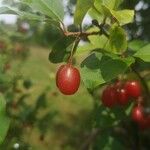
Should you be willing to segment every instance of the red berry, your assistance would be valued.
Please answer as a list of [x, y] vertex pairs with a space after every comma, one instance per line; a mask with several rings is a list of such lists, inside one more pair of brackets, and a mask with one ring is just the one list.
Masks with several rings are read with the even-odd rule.
[[139, 82], [137, 81], [128, 81], [127, 83], [126, 81], [125, 88], [129, 97], [138, 98], [140, 95], [141, 97], [141, 86]]
[[117, 98], [118, 104], [123, 105], [127, 104], [129, 100], [128, 97], [126, 89], [122, 88], [118, 89], [117, 90]]
[[56, 84], [59, 89], [63, 94], [67, 95], [71, 95], [75, 93], [78, 89], [80, 84], [80, 74], [77, 68], [73, 67], [71, 64], [68, 64], [64, 65], [60, 66], [60, 67], [57, 72], [56, 77]]
[[140, 129], [142, 130], [150, 128], [150, 117], [146, 116], [148, 117], [143, 117], [143, 119], [139, 122], [138, 123]]
[[109, 86], [105, 89], [104, 90], [102, 96], [102, 102], [104, 106], [111, 107], [115, 105], [117, 101], [117, 94], [115, 88], [111, 86]]
[[132, 111], [131, 116], [133, 120], [134, 121], [140, 123], [142, 120], [143, 122], [144, 116], [143, 111], [143, 107], [141, 106], [137, 106], [135, 107], [134, 107]]

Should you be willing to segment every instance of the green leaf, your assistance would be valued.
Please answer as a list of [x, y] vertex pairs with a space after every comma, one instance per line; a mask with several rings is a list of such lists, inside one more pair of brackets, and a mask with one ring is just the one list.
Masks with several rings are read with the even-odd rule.
[[113, 26], [112, 27], [110, 31], [110, 45], [113, 52], [120, 52], [118, 53], [125, 51], [127, 47], [126, 33], [125, 33], [124, 29], [119, 26], [115, 25]]
[[128, 43], [128, 48], [134, 51], [136, 51], [143, 47], [147, 44], [147, 42], [140, 40], [134, 40]]
[[134, 54], [134, 56], [139, 58], [146, 62], [150, 62], [150, 44], [147, 44], [147, 45], [143, 47]]
[[103, 5], [107, 6], [109, 9], [117, 9], [119, 6], [123, 1], [124, 0], [95, 0], [94, 6], [101, 12], [102, 10], [100, 6]]
[[107, 51], [111, 51], [111, 49], [108, 38], [107, 37], [103, 35], [100, 36], [96, 35], [98, 36], [94, 35], [91, 35], [93, 36], [89, 36], [88, 38], [91, 43], [91, 44], [95, 46], [95, 48], [99, 49], [103, 49]]
[[115, 0], [114, 9], [115, 10], [118, 8], [123, 1], [124, 0]]
[[120, 24], [121, 25], [123, 25], [133, 22], [134, 18], [134, 10], [122, 10], [118, 11], [110, 10], [112, 15], [113, 15]]
[[146, 62], [139, 58], [136, 58], [137, 61], [136, 62], [135, 69], [139, 72], [144, 72], [142, 71], [146, 72], [149, 72], [150, 66], [150, 62]]
[[95, 6], [91, 8], [97, 12], [97, 13], [102, 14], [103, 14], [102, 3], [103, 5], [103, 0], [95, 0], [94, 5]]
[[67, 60], [70, 54], [71, 48], [72, 50], [72, 45], [75, 39], [76, 38], [72, 38], [68, 37], [62, 35], [60, 39], [52, 46], [52, 50], [49, 55], [49, 60], [53, 63], [59, 63], [63, 62]]
[[78, 47], [76, 53], [75, 52], [76, 55], [80, 54], [91, 51], [97, 48], [98, 47], [94, 47], [96, 46], [90, 43], [86, 43], [86, 44]]
[[94, 53], [93, 53], [84, 60], [81, 64], [81, 75], [84, 83], [87, 88], [92, 89], [99, 85], [109, 81], [115, 78], [120, 74], [123, 74], [127, 69], [134, 61], [134, 59], [130, 57], [125, 59], [122, 59], [118, 57], [115, 55], [103, 55], [100, 53], [96, 52]]
[[130, 57], [124, 58], [121, 60], [124, 61], [127, 65], [128, 66], [129, 66], [136, 61], [135, 60], [134, 58], [129, 56]]
[[64, 9], [62, 0], [23, 0], [23, 2], [24, 2], [30, 7], [34, 10], [35, 10], [47, 16], [56, 21], [62, 21], [64, 17]]
[[[87, 37], [89, 38], [87, 39], [91, 42], [89, 43], [87, 43], [82, 46], [80, 46], [77, 50], [77, 54], [79, 54], [83, 52], [89, 52], [96, 49], [101, 50], [111, 51], [110, 44], [109, 46], [109, 41], [107, 37], [103, 35], [91, 35]], [[96, 28], [91, 28], [87, 30], [89, 31], [87, 32], [100, 31]]]
[[133, 103], [130, 103], [126, 109], [125, 112], [125, 113], [128, 117], [131, 113], [132, 109], [134, 105]]
[[5, 138], [9, 127], [10, 121], [6, 115], [5, 112], [6, 103], [2, 95], [0, 95], [0, 144], [2, 144], [2, 143]]
[[92, 149], [97, 150], [125, 150], [125, 149], [124, 145], [119, 141], [122, 139], [116, 139], [119, 137], [114, 137], [116, 136], [111, 134], [114, 133], [110, 131], [113, 131], [109, 128], [107, 129], [106, 129], [102, 132], [101, 132], [100, 136], [97, 137], [94, 141], [93, 146], [92, 144]]
[[100, 22], [102, 22], [104, 17], [104, 15], [99, 12], [95, 7], [93, 7], [89, 9], [88, 14], [92, 19], [95, 19], [99, 21]]
[[2, 6], [4, 7], [0, 7], [0, 14], [11, 14], [18, 15], [22, 18], [25, 19], [36, 20], [41, 21], [45, 19], [45, 17], [37, 15], [32, 13], [21, 11], [17, 10], [19, 9], [12, 8], [8, 6]]
[[103, 5], [107, 6], [109, 9], [117, 9], [122, 2], [122, 0], [103, 0]]
[[94, 106], [96, 106], [94, 110], [94, 113], [93, 117], [95, 118], [93, 118], [95, 121], [94, 127], [98, 127], [105, 128], [112, 126], [115, 124], [116, 120], [115, 116], [112, 116], [112, 115], [109, 110], [110, 109], [105, 109], [107, 108], [103, 105], [99, 103], [101, 102], [97, 101], [99, 102], [97, 106], [97, 104]]
[[85, 16], [89, 9], [93, 6], [94, 2], [94, 0], [78, 0], [77, 3], [75, 12], [74, 17], [74, 22], [77, 26], [78, 25], [82, 24], [82, 22]]
[[101, 14], [105, 15], [105, 17], [107, 16], [111, 17], [109, 16], [113, 16], [118, 21], [120, 25], [124, 25], [132, 22], [134, 18], [134, 10], [128, 10], [128, 9], [117, 11], [116, 10], [122, 1], [118, 0], [107, 0], [103, 1], [101, 0], [96, 0], [94, 4], [96, 10]]
[[116, 10], [123, 1], [124, 0], [95, 0], [94, 6], [97, 11], [100, 11], [98, 12], [104, 15], [108, 14], [109, 11], [110, 13], [110, 10]]

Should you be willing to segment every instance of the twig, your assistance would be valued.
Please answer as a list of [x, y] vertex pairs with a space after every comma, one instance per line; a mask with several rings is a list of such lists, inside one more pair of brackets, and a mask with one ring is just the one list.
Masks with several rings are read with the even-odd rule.
[[95, 21], [95, 25], [93, 22], [93, 21], [91, 22], [101, 30], [99, 31], [87, 32], [83, 32], [81, 26], [80, 27], [80, 31], [78, 32], [70, 32], [66, 30], [68, 29], [66, 29], [64, 24], [62, 23], [60, 23], [60, 29], [64, 34], [65, 36], [69, 36], [76, 37], [85, 38], [91, 35], [99, 35], [104, 34], [108, 39], [109, 37], [109, 36], [107, 32], [105, 31], [104, 27], [106, 19], [105, 17], [103, 23], [99, 25], [97, 20], [93, 20]]
[[96, 32], [67, 32], [69, 31], [63, 33], [65, 34], [63, 35], [68, 36], [79, 37], [83, 38], [91, 35], [96, 35], [100, 34], [100, 31]]
[[86, 141], [84, 141], [86, 142], [82, 144], [84, 145], [81, 145], [80, 150], [88, 150], [90, 145], [91, 145], [91, 143], [95, 140], [97, 136], [101, 131], [101, 129], [100, 128], [97, 128], [93, 129], [89, 136], [88, 136]]
[[104, 27], [106, 19], [105, 17], [102, 23], [103, 24], [99, 24], [97, 20], [96, 19], [92, 20], [92, 24], [99, 28], [100, 29], [100, 33], [103, 34], [108, 38], [109, 38], [109, 34], [105, 31]]

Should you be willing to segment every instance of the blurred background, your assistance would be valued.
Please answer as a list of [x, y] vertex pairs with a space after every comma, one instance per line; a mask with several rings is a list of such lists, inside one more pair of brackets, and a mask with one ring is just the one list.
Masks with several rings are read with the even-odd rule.
[[[52, 25], [40, 22], [25, 20], [23, 20], [13, 15], [0, 15], [0, 65], [1, 70], [0, 79], [0, 92], [4, 94], [7, 101], [7, 112], [11, 118], [11, 124], [5, 142], [0, 146], [0, 150], [13, 150], [17, 149], [22, 150], [78, 150], [81, 145], [93, 126], [94, 106], [93, 100], [96, 99], [84, 86], [82, 83], [78, 92], [73, 96], [63, 96], [56, 87], [55, 82], [55, 75], [56, 71], [59, 66], [58, 64], [51, 64], [48, 59], [49, 54], [52, 46], [61, 35], [60, 31]], [[127, 31], [129, 40], [135, 39], [139, 39], [147, 41], [150, 41], [150, 31], [149, 27], [150, 23], [150, 0], [125, 0], [121, 7], [136, 10], [135, 22], [126, 26], [125, 27]], [[75, 8], [76, 0], [64, 0], [65, 15], [64, 22], [70, 31], [78, 31], [78, 28], [73, 25], [73, 15]], [[0, 5], [6, 4], [11, 5], [18, 5], [19, 9], [28, 11], [28, 8], [21, 5], [16, 4], [17, 0], [0, 0]], [[84, 29], [90, 28], [91, 18], [87, 15], [84, 21]], [[143, 150], [147, 150], [150, 149], [150, 137], [143, 141], [145, 146]], [[78, 66], [82, 58], [81, 56], [76, 58], [76, 65]], [[107, 145], [107, 148], [103, 146], [102, 150], [111, 150], [112, 146]], [[100, 148], [96, 148], [93, 150], [100, 150]], [[115, 150], [123, 150], [119, 148]]]

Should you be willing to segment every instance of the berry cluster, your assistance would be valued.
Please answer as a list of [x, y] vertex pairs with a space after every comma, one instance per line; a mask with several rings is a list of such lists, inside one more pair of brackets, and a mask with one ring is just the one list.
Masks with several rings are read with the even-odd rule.
[[149, 128], [150, 126], [150, 116], [145, 116], [144, 114], [142, 105], [138, 102], [138, 98], [142, 95], [142, 91], [140, 83], [137, 81], [131, 81], [123, 82], [119, 81], [114, 84], [112, 84], [110, 85], [105, 88], [102, 94], [102, 98], [101, 99], [104, 106], [112, 108], [111, 107], [118, 105], [124, 106], [125, 105], [129, 102], [130, 99], [135, 99], [138, 105], [133, 108], [131, 116], [132, 116], [132, 120], [138, 123], [139, 126], [144, 129], [145, 128]]
[[[137, 104], [138, 105], [134, 107], [131, 114], [132, 120], [138, 123], [139, 127], [143, 129], [148, 128], [150, 127], [150, 114], [149, 116], [145, 116], [142, 105], [138, 102], [138, 98], [142, 95], [142, 91], [140, 83], [137, 81], [129, 81], [125, 82], [119, 81], [114, 84], [112, 84], [106, 87], [103, 92], [102, 95], [102, 101], [103, 105], [110, 108], [117, 105], [122, 106], [126, 105], [129, 101], [131, 99], [136, 99]], [[72, 64], [68, 63], [68, 64], [60, 66], [60, 67], [57, 72], [56, 77], [56, 84], [58, 88], [61, 92], [62, 93], [66, 95], [72, 95], [77, 92], [78, 89], [80, 84], [80, 74], [77, 68], [73, 67]]]
[[141, 87], [139, 83], [140, 82], [134, 81], [128, 81], [124, 83], [125, 82], [118, 81], [118, 82], [112, 85], [107, 86], [104, 90], [102, 96], [102, 102], [105, 106], [110, 107], [117, 105], [115, 104], [122, 105], [126, 105], [129, 101], [130, 98], [138, 98], [141, 94]]

